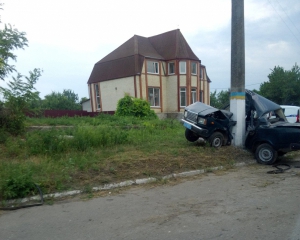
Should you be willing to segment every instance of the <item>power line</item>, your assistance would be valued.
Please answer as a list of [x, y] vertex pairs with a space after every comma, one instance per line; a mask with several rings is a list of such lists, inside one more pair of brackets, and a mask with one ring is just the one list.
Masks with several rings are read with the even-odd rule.
[[278, 1], [279, 0], [276, 0], [278, 4], [281, 8], [282, 10], [288, 18], [298, 32], [300, 35], [300, 32], [296, 25], [294, 23], [287, 14], [284, 9], [280, 4]]
[[269, 3], [275, 11], [280, 18], [284, 23], [289, 30], [295, 38], [299, 43], [300, 45], [300, 41], [290, 28], [281, 16], [273, 5], [270, 1], [271, 0], [268, 0]]

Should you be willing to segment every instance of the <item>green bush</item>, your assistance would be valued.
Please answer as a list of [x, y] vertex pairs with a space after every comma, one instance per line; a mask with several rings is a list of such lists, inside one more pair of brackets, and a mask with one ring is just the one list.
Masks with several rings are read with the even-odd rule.
[[144, 117], [150, 117], [157, 118], [157, 117], [154, 111], [150, 109], [150, 104], [145, 100], [134, 98], [128, 95], [126, 95], [126, 96], [118, 101], [117, 108], [115, 115], [118, 116], [125, 116]]
[[0, 127], [6, 131], [14, 135], [19, 135], [25, 132], [25, 121], [26, 119], [25, 112], [30, 110], [31, 103], [39, 99], [38, 95], [39, 93], [35, 91], [34, 85], [38, 79], [41, 75], [41, 69], [34, 69], [34, 71], [30, 72], [30, 76], [26, 78], [26, 83], [22, 79], [23, 75], [19, 74], [17, 77], [13, 77], [13, 80], [7, 83], [8, 88], [4, 88], [0, 86], [0, 93], [3, 93], [4, 102], [0, 102]]
[[9, 134], [2, 128], [0, 128], [0, 144], [4, 144], [7, 140], [9, 136]]
[[18, 198], [23, 198], [36, 191], [34, 182], [33, 181], [32, 176], [32, 172], [28, 171], [17, 166], [15, 166], [15, 167], [12, 171], [8, 173], [6, 178], [5, 179], [1, 179], [0, 186], [0, 194], [4, 200]]
[[4, 132], [6, 132], [14, 135], [18, 135], [24, 133], [25, 129], [25, 115], [22, 113], [13, 112], [7, 109], [3, 108], [1, 109], [0, 107], [0, 129]]

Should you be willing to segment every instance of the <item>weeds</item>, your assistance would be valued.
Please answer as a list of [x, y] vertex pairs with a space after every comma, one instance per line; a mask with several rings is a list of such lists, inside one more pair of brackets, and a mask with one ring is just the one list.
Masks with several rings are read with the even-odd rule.
[[36, 192], [36, 188], [32, 177], [33, 172], [28, 169], [27, 169], [22, 166], [14, 166], [14, 168], [10, 168], [5, 177], [1, 178], [0, 190], [1, 198], [5, 200], [7, 199], [20, 198], [24, 197], [31, 193], [35, 193]]
[[119, 117], [107, 115], [100, 115], [94, 118], [85, 117], [45, 119], [27, 119], [26, 125], [71, 125], [75, 127], [66, 129], [57, 129], [30, 131], [18, 137], [7, 135], [0, 140], [0, 200], [23, 196], [32, 192], [32, 184], [37, 183], [45, 194], [70, 189], [83, 189], [87, 192], [87, 186], [93, 186], [151, 176], [160, 177], [177, 172], [231, 164], [236, 155], [241, 159], [241, 153], [248, 157], [246, 153], [230, 147], [224, 147], [217, 151], [188, 142], [184, 136], [184, 129], [177, 120], [165, 120], [125, 117]]

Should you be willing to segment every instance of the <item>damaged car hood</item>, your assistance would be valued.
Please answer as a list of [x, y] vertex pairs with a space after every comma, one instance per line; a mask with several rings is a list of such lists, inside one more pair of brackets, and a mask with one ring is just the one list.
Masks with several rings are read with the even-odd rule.
[[221, 110], [205, 104], [201, 102], [196, 102], [190, 105], [185, 108], [186, 109], [195, 113], [198, 113], [198, 115], [206, 116], [206, 115], [219, 111], [226, 117], [229, 119], [233, 116], [232, 115], [234, 114], [229, 111], [225, 110]]
[[280, 105], [277, 104], [265, 98], [254, 92], [249, 90], [245, 90], [246, 94], [246, 111], [247, 113], [250, 111], [255, 109], [259, 118], [261, 117], [268, 112], [277, 110], [281, 108]]

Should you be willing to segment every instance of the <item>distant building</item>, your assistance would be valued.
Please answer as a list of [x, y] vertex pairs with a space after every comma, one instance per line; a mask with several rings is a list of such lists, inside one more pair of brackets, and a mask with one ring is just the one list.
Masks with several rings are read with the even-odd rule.
[[91, 104], [91, 100], [89, 99], [86, 100], [81, 103], [82, 107], [82, 109], [83, 111], [92, 112]]
[[133, 97], [148, 100], [153, 110], [157, 113], [169, 113], [182, 112], [184, 107], [196, 101], [200, 101], [209, 104], [210, 96], [210, 80], [207, 75], [205, 66], [201, 64], [200, 59], [195, 55], [183, 36], [179, 29], [147, 38], [135, 35], [116, 49], [95, 64], [88, 81], [88, 86], [91, 103], [91, 110], [94, 112], [114, 112], [117, 107], [117, 102], [127, 94]]

